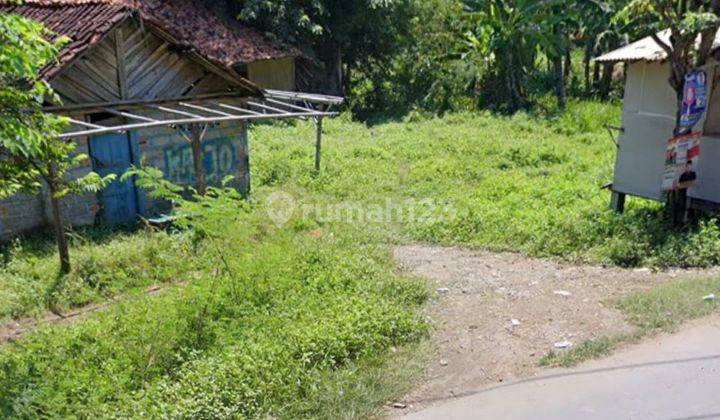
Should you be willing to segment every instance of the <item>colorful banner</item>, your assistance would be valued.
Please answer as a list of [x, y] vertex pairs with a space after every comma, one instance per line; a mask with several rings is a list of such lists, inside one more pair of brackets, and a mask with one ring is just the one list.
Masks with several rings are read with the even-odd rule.
[[666, 152], [665, 169], [663, 176], [662, 185], [662, 191], [670, 191], [689, 188], [696, 183], [698, 179], [697, 170], [697, 165], [700, 154], [700, 143], [701, 133], [693, 133], [685, 135], [679, 136], [669, 140]]
[[698, 70], [687, 74], [685, 78], [683, 102], [681, 107], [680, 130], [682, 132], [690, 131], [701, 119], [707, 107], [707, 77], [706, 72], [702, 70]]

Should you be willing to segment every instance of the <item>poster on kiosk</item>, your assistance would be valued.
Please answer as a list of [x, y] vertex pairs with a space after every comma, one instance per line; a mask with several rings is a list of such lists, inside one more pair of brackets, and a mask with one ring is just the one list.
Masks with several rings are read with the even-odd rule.
[[665, 170], [663, 175], [662, 188], [665, 192], [688, 188], [692, 186], [697, 182], [698, 176], [696, 171], [698, 159], [700, 155], [700, 133], [693, 133], [676, 137], [669, 141], [665, 159]]
[[697, 169], [700, 156], [700, 146], [701, 132], [692, 132], [693, 127], [703, 118], [707, 105], [707, 78], [705, 70], [690, 72], [685, 79], [683, 101], [681, 105], [680, 126], [680, 135], [673, 138], [668, 141], [665, 157], [665, 168], [662, 181], [662, 190], [666, 192], [689, 188], [698, 182], [698, 176]]

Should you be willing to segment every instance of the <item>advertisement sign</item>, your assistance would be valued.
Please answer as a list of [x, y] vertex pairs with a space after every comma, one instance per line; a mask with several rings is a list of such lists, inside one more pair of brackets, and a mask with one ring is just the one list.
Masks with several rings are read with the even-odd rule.
[[702, 70], [698, 70], [687, 74], [685, 78], [683, 102], [681, 108], [680, 128], [682, 132], [686, 132], [692, 129], [692, 127], [700, 121], [707, 107], [707, 77], [706, 72]]
[[665, 165], [665, 169], [662, 182], [662, 190], [667, 192], [675, 190], [688, 188], [696, 183], [698, 178], [697, 169], [697, 164], [700, 154], [700, 133], [692, 133], [685, 135], [679, 136], [669, 140], [666, 152]]

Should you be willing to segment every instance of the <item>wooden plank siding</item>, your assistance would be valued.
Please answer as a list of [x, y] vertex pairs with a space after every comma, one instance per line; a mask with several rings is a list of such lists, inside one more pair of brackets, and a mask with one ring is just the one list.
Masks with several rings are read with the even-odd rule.
[[206, 93], [221, 92], [231, 87], [230, 83], [220, 76], [207, 69], [205, 65], [194, 60], [185, 52], [170, 44], [147, 28], [129, 19], [120, 25], [70, 66], [53, 79], [51, 83], [66, 105], [99, 102], [111, 102], [123, 100], [169, 98]]

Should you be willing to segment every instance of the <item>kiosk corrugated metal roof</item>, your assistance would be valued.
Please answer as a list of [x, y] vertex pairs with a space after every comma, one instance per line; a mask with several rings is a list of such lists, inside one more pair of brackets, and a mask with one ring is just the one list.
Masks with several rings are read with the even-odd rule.
[[[595, 58], [594, 61], [599, 62], [606, 62], [610, 63], [617, 62], [654, 61], [661, 61], [667, 58], [667, 54], [655, 41], [650, 35], [630, 44]], [[656, 34], [663, 41], [669, 44], [669, 29]], [[720, 30], [713, 43], [713, 49], [720, 47]]]

